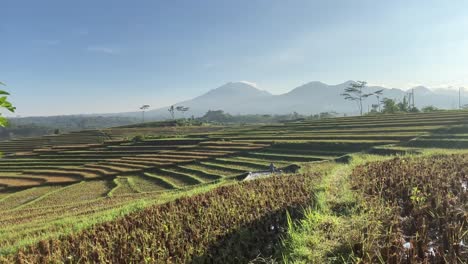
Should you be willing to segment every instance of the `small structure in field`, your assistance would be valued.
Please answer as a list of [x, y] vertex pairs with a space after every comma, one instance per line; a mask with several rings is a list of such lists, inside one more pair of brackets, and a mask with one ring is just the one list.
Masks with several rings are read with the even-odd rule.
[[241, 179], [245, 181], [263, 177], [265, 177], [273, 175], [279, 175], [285, 173], [297, 173], [300, 168], [301, 167], [295, 164], [294, 164], [281, 168], [276, 168], [273, 163], [271, 163], [268, 170], [260, 171], [249, 172], [242, 175]]

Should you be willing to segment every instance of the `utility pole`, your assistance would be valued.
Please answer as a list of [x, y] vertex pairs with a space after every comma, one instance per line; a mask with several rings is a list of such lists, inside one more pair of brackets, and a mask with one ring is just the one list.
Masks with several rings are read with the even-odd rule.
[[411, 110], [413, 98], [413, 92], [411, 91], [412, 92], [408, 92], [405, 94], [405, 98], [403, 99], [406, 99], [407, 97], [406, 104], [408, 105], [406, 105], [408, 108], [408, 110]]
[[380, 102], [381, 104], [380, 100], [380, 96], [378, 95], [376, 95], [377, 101], [378, 105], [377, 103], [378, 107], [378, 111], [381, 112], [381, 107]]
[[459, 111], [461, 108], [461, 87], [459, 87], [458, 99]]
[[414, 93], [414, 89], [411, 89], [411, 91], [407, 93], [408, 100], [407, 104], [409, 109], [411, 109], [415, 107]]

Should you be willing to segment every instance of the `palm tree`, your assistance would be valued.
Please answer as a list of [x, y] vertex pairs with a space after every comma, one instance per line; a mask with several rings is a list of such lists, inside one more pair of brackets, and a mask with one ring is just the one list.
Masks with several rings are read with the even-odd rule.
[[382, 91], [378, 91], [373, 93], [367, 93], [367, 94], [363, 92], [363, 88], [365, 88], [367, 84], [367, 82], [363, 81], [355, 81], [357, 82], [352, 82], [349, 86], [345, 88], [345, 92], [340, 95], [345, 97], [345, 100], [355, 101], [357, 102], [359, 110], [361, 117], [363, 113], [363, 109], [362, 102], [368, 97], [378, 93], [380, 95]]
[[170, 113], [173, 120], [174, 120], [174, 115], [175, 109], [173, 105], [167, 110], [170, 112]]
[[189, 107], [179, 106], [177, 106], [176, 109], [177, 111], [182, 112], [183, 117], [185, 118], [185, 111], [186, 113], [189, 109]]
[[140, 110], [142, 110], [142, 122], [145, 122], [145, 111], [150, 108], [150, 105], [144, 105], [140, 107]]

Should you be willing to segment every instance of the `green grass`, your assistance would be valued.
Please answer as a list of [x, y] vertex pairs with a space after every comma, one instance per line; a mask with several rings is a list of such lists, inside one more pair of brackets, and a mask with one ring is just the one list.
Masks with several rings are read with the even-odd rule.
[[127, 177], [118, 177], [113, 180], [115, 187], [109, 192], [107, 194], [109, 197], [116, 196], [126, 195], [138, 193], [138, 192], [130, 181], [132, 181]]
[[[362, 235], [361, 231], [367, 226], [367, 221], [370, 220], [370, 215], [360, 211], [360, 202], [363, 197], [360, 197], [351, 189], [348, 176], [353, 168], [359, 164], [385, 159], [385, 157], [368, 155], [355, 155], [351, 164], [341, 164], [329, 163], [321, 166], [331, 166], [331, 169], [324, 167], [327, 172], [315, 189], [316, 195], [316, 206], [304, 209], [304, 219], [298, 222], [290, 221], [289, 224], [287, 237], [283, 240], [283, 253], [282, 258], [285, 263], [348, 263], [356, 261], [352, 253], [352, 246], [354, 242], [360, 240]], [[303, 172], [318, 170], [313, 166], [307, 166]]]
[[60, 188], [62, 188], [58, 186], [46, 186], [42, 187], [36, 187], [6, 195], [2, 198], [0, 196], [0, 210], [11, 210], [35, 200], [44, 195]]
[[[327, 172], [316, 188], [316, 206], [304, 209], [304, 218], [299, 221], [290, 220], [288, 228], [288, 234], [283, 240], [283, 249], [280, 257], [284, 263], [357, 263], [361, 259], [353, 253], [353, 246], [359, 241], [363, 241], [364, 250], [368, 247], [375, 246], [376, 240], [383, 235], [380, 222], [378, 218], [386, 215], [391, 211], [379, 204], [369, 204], [368, 199], [352, 189], [349, 176], [353, 168], [363, 164], [391, 159], [393, 156], [382, 156], [376, 155], [354, 154], [351, 164], [335, 164], [333, 168]], [[455, 151], [444, 149], [423, 150], [419, 156], [428, 156], [444, 154], [468, 153], [468, 149]], [[306, 171], [316, 171], [314, 167], [306, 167]], [[412, 157], [415, 155], [406, 155]]]
[[308, 162], [319, 161], [327, 159], [330, 159], [330, 157], [324, 156], [314, 156], [304, 155], [282, 154], [278, 153], [258, 152], [251, 152], [247, 154], [244, 156], [248, 157], [264, 159], [275, 160], [279, 161], [300, 162]]
[[232, 176], [236, 174], [238, 174], [238, 170], [234, 171], [234, 172], [224, 168], [221, 168], [210, 166], [205, 165], [201, 163], [192, 163], [184, 165], [183, 166], [183, 167], [199, 171], [204, 172], [208, 174], [217, 175], [223, 177], [227, 177]]
[[173, 171], [171, 171], [169, 167], [164, 169], [156, 169], [152, 174], [163, 177], [170, 180], [170, 181], [175, 183], [177, 186], [181, 187], [190, 185], [194, 185], [202, 183], [202, 181], [192, 175], [190, 175]]
[[164, 191], [178, 188], [175, 184], [161, 177], [157, 177], [157, 176], [150, 174], [146, 173], [142, 175], [144, 176], [131, 176], [127, 177], [129, 181], [129, 182], [133, 188], [139, 192], [149, 192]]
[[231, 167], [232, 166], [236, 168], [246, 168], [250, 170], [264, 170], [268, 169], [268, 165], [262, 164], [257, 163], [245, 160], [238, 160], [230, 158], [220, 158], [216, 159], [216, 164], [222, 164], [227, 167]]
[[246, 162], [261, 165], [262, 169], [269, 168], [269, 166], [272, 162], [277, 167], [281, 167], [285, 166], [290, 165], [293, 163], [289, 161], [281, 161], [264, 158], [255, 158], [244, 156], [236, 156], [231, 158], [230, 159], [230, 160], [242, 162]]
[[201, 170], [192, 169], [187, 167], [182, 166], [178, 166], [176, 167], [171, 167], [171, 170], [176, 172], [185, 173], [183, 174], [193, 175], [199, 179], [200, 179], [205, 182], [210, 181], [218, 180], [222, 177], [221, 176], [214, 174], [209, 173], [205, 171]]
[[232, 175], [234, 174], [238, 175], [239, 174], [246, 173], [245, 168], [235, 168], [232, 166], [225, 166], [211, 162], [200, 162], [197, 164], [199, 164], [209, 169], [214, 170], [223, 171]]
[[75, 203], [95, 200], [106, 196], [112, 189], [112, 184], [110, 181], [98, 180], [100, 181], [79, 182], [81, 183], [74, 184], [64, 188], [59, 189], [53, 192], [49, 192], [48, 195], [42, 197], [27, 205], [28, 207], [32, 207], [36, 208], [38, 207], [57, 206], [71, 204]]
[[246, 172], [259, 170], [259, 169], [258, 165], [250, 165], [246, 163], [241, 163], [229, 162], [221, 160], [215, 159], [217, 160], [211, 160], [207, 162], [203, 162], [202, 164], [216, 168], [224, 169], [227, 170], [241, 174]]

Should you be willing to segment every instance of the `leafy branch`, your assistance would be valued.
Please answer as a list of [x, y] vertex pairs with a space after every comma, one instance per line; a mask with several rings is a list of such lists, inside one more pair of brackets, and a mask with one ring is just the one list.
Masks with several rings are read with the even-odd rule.
[[[0, 109], [5, 109], [11, 112], [15, 112], [16, 109], [8, 100], [9, 93], [3, 90], [0, 90]], [[6, 118], [1, 115], [1, 112], [0, 115], [0, 127], [5, 127], [8, 123]], [[2, 86], [7, 86], [2, 82], [0, 82], [1, 87]]]

